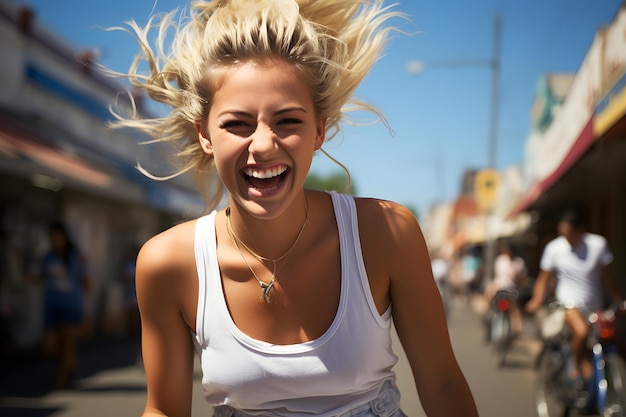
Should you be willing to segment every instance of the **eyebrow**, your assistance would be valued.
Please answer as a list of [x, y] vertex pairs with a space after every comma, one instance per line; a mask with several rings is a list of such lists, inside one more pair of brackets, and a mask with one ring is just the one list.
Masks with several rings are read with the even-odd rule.
[[[288, 107], [280, 109], [272, 114], [274, 116], [280, 115], [286, 113], [293, 111], [298, 111], [306, 113], [308, 112], [306, 108], [299, 106], [291, 106], [293, 107]], [[218, 114], [218, 116], [231, 115], [235, 115], [247, 117], [252, 117], [252, 114], [248, 112], [240, 110], [226, 110]]]

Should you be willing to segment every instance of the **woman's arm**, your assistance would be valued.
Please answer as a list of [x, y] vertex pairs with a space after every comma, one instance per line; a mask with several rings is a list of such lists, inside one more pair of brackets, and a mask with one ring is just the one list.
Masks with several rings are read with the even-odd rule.
[[142, 352], [147, 384], [147, 400], [143, 416], [189, 417], [191, 413], [194, 354], [190, 328], [184, 319], [182, 308], [184, 300], [188, 299], [189, 279], [190, 260], [189, 249], [193, 255], [193, 247], [181, 240], [180, 230], [170, 230], [150, 240], [142, 249], [138, 257], [136, 279], [138, 303], [141, 315], [142, 333]]
[[385, 203], [383, 217], [386, 221], [387, 236], [378, 241], [387, 248], [379, 247], [381, 255], [388, 257], [389, 279], [389, 293], [391, 297], [394, 325], [411, 367], [420, 400], [427, 415], [431, 417], [468, 417], [479, 416], [468, 384], [458, 364], [451, 345], [443, 303], [433, 277], [427, 247], [420, 228], [413, 214], [403, 206], [391, 203]]

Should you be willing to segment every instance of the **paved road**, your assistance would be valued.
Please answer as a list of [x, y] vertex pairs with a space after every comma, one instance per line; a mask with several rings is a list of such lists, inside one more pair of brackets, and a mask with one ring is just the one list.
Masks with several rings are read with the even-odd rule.
[[[517, 341], [507, 359], [506, 367], [497, 367], [493, 353], [485, 343], [479, 315], [463, 301], [454, 299], [449, 317], [449, 330], [455, 353], [467, 379], [482, 417], [535, 417], [533, 405], [534, 370], [532, 364], [540, 346], [535, 338], [530, 336], [535, 334], [533, 326], [525, 326], [525, 334]], [[405, 357], [401, 356], [397, 370], [400, 386], [403, 392], [402, 407], [410, 417], [422, 417], [426, 416], [419, 404]]]
[[[145, 398], [145, 385], [142, 367], [137, 362], [137, 353], [129, 343], [110, 342], [103, 346], [83, 349], [77, 384], [74, 390], [49, 390], [48, 383], [52, 377], [52, 369], [49, 363], [40, 360], [0, 366], [0, 417], [81, 417], [140, 416]], [[522, 339], [516, 346], [507, 366], [501, 370], [497, 367], [489, 349], [483, 344], [479, 316], [463, 302], [458, 301], [453, 304], [450, 316], [450, 331], [455, 351], [473, 392], [482, 417], [534, 417], [532, 391], [534, 375], [531, 365], [537, 346], [532, 340]], [[410, 417], [425, 417], [419, 403], [405, 357], [399, 350], [400, 362], [397, 368], [399, 384], [403, 394], [402, 407]], [[204, 402], [200, 392], [199, 375], [196, 375], [193, 409], [193, 417], [209, 417], [212, 411]]]

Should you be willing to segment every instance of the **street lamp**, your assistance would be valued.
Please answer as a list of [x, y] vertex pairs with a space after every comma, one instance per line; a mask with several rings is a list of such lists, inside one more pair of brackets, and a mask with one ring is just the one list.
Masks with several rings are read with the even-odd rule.
[[[488, 67], [491, 71], [491, 101], [489, 117], [489, 130], [487, 164], [487, 168], [491, 170], [496, 170], [497, 133], [499, 114], [500, 61], [501, 45], [502, 20], [499, 14], [495, 14], [493, 24], [493, 32], [492, 55], [490, 59], [461, 59], [430, 62], [426, 63], [418, 60], [409, 61], [406, 66], [407, 72], [414, 75], [418, 75], [429, 68], [456, 68], [479, 67]], [[491, 280], [493, 276], [493, 265], [495, 257], [495, 236], [493, 236], [491, 224], [493, 221], [493, 207], [486, 209], [485, 236], [485, 244], [486, 248], [484, 256], [485, 262], [485, 270], [486, 276]]]

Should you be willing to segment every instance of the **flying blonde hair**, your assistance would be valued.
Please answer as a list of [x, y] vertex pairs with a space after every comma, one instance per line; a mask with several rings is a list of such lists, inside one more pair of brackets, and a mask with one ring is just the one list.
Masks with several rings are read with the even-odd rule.
[[[384, 25], [390, 18], [405, 16], [378, 0], [215, 0], [191, 2], [190, 14], [184, 16], [176, 10], [166, 14], [152, 16], [143, 28], [133, 20], [124, 23], [128, 26], [112, 28], [129, 32], [136, 38], [141, 52], [134, 59], [127, 73], [109, 72], [114, 76], [128, 79], [133, 88], [144, 92], [152, 99], [168, 106], [171, 110], [167, 116], [158, 118], [141, 118], [131, 97], [133, 111], [124, 116], [119, 109], [111, 109], [115, 119], [111, 126], [139, 129], [154, 139], [149, 142], [171, 144], [177, 148], [178, 172], [165, 177], [154, 176], [140, 166], [140, 170], [151, 179], [166, 180], [186, 172], [192, 172], [208, 205], [208, 210], [215, 208], [221, 199], [224, 187], [217, 174], [212, 156], [205, 154], [200, 146], [196, 129], [196, 121], [206, 121], [213, 95], [224, 76], [232, 67], [251, 60], [280, 59], [292, 63], [309, 84], [317, 117], [327, 120], [327, 142], [339, 133], [341, 120], [349, 121], [346, 113], [357, 110], [366, 110], [374, 113], [386, 124], [383, 114], [371, 105], [353, 98], [354, 92], [381, 55], [391, 31], [399, 31], [396, 27]], [[156, 36], [152, 46], [148, 36], [155, 28]], [[147, 64], [147, 73], [141, 72], [140, 67]], [[165, 45], [173, 34], [169, 50]]]

